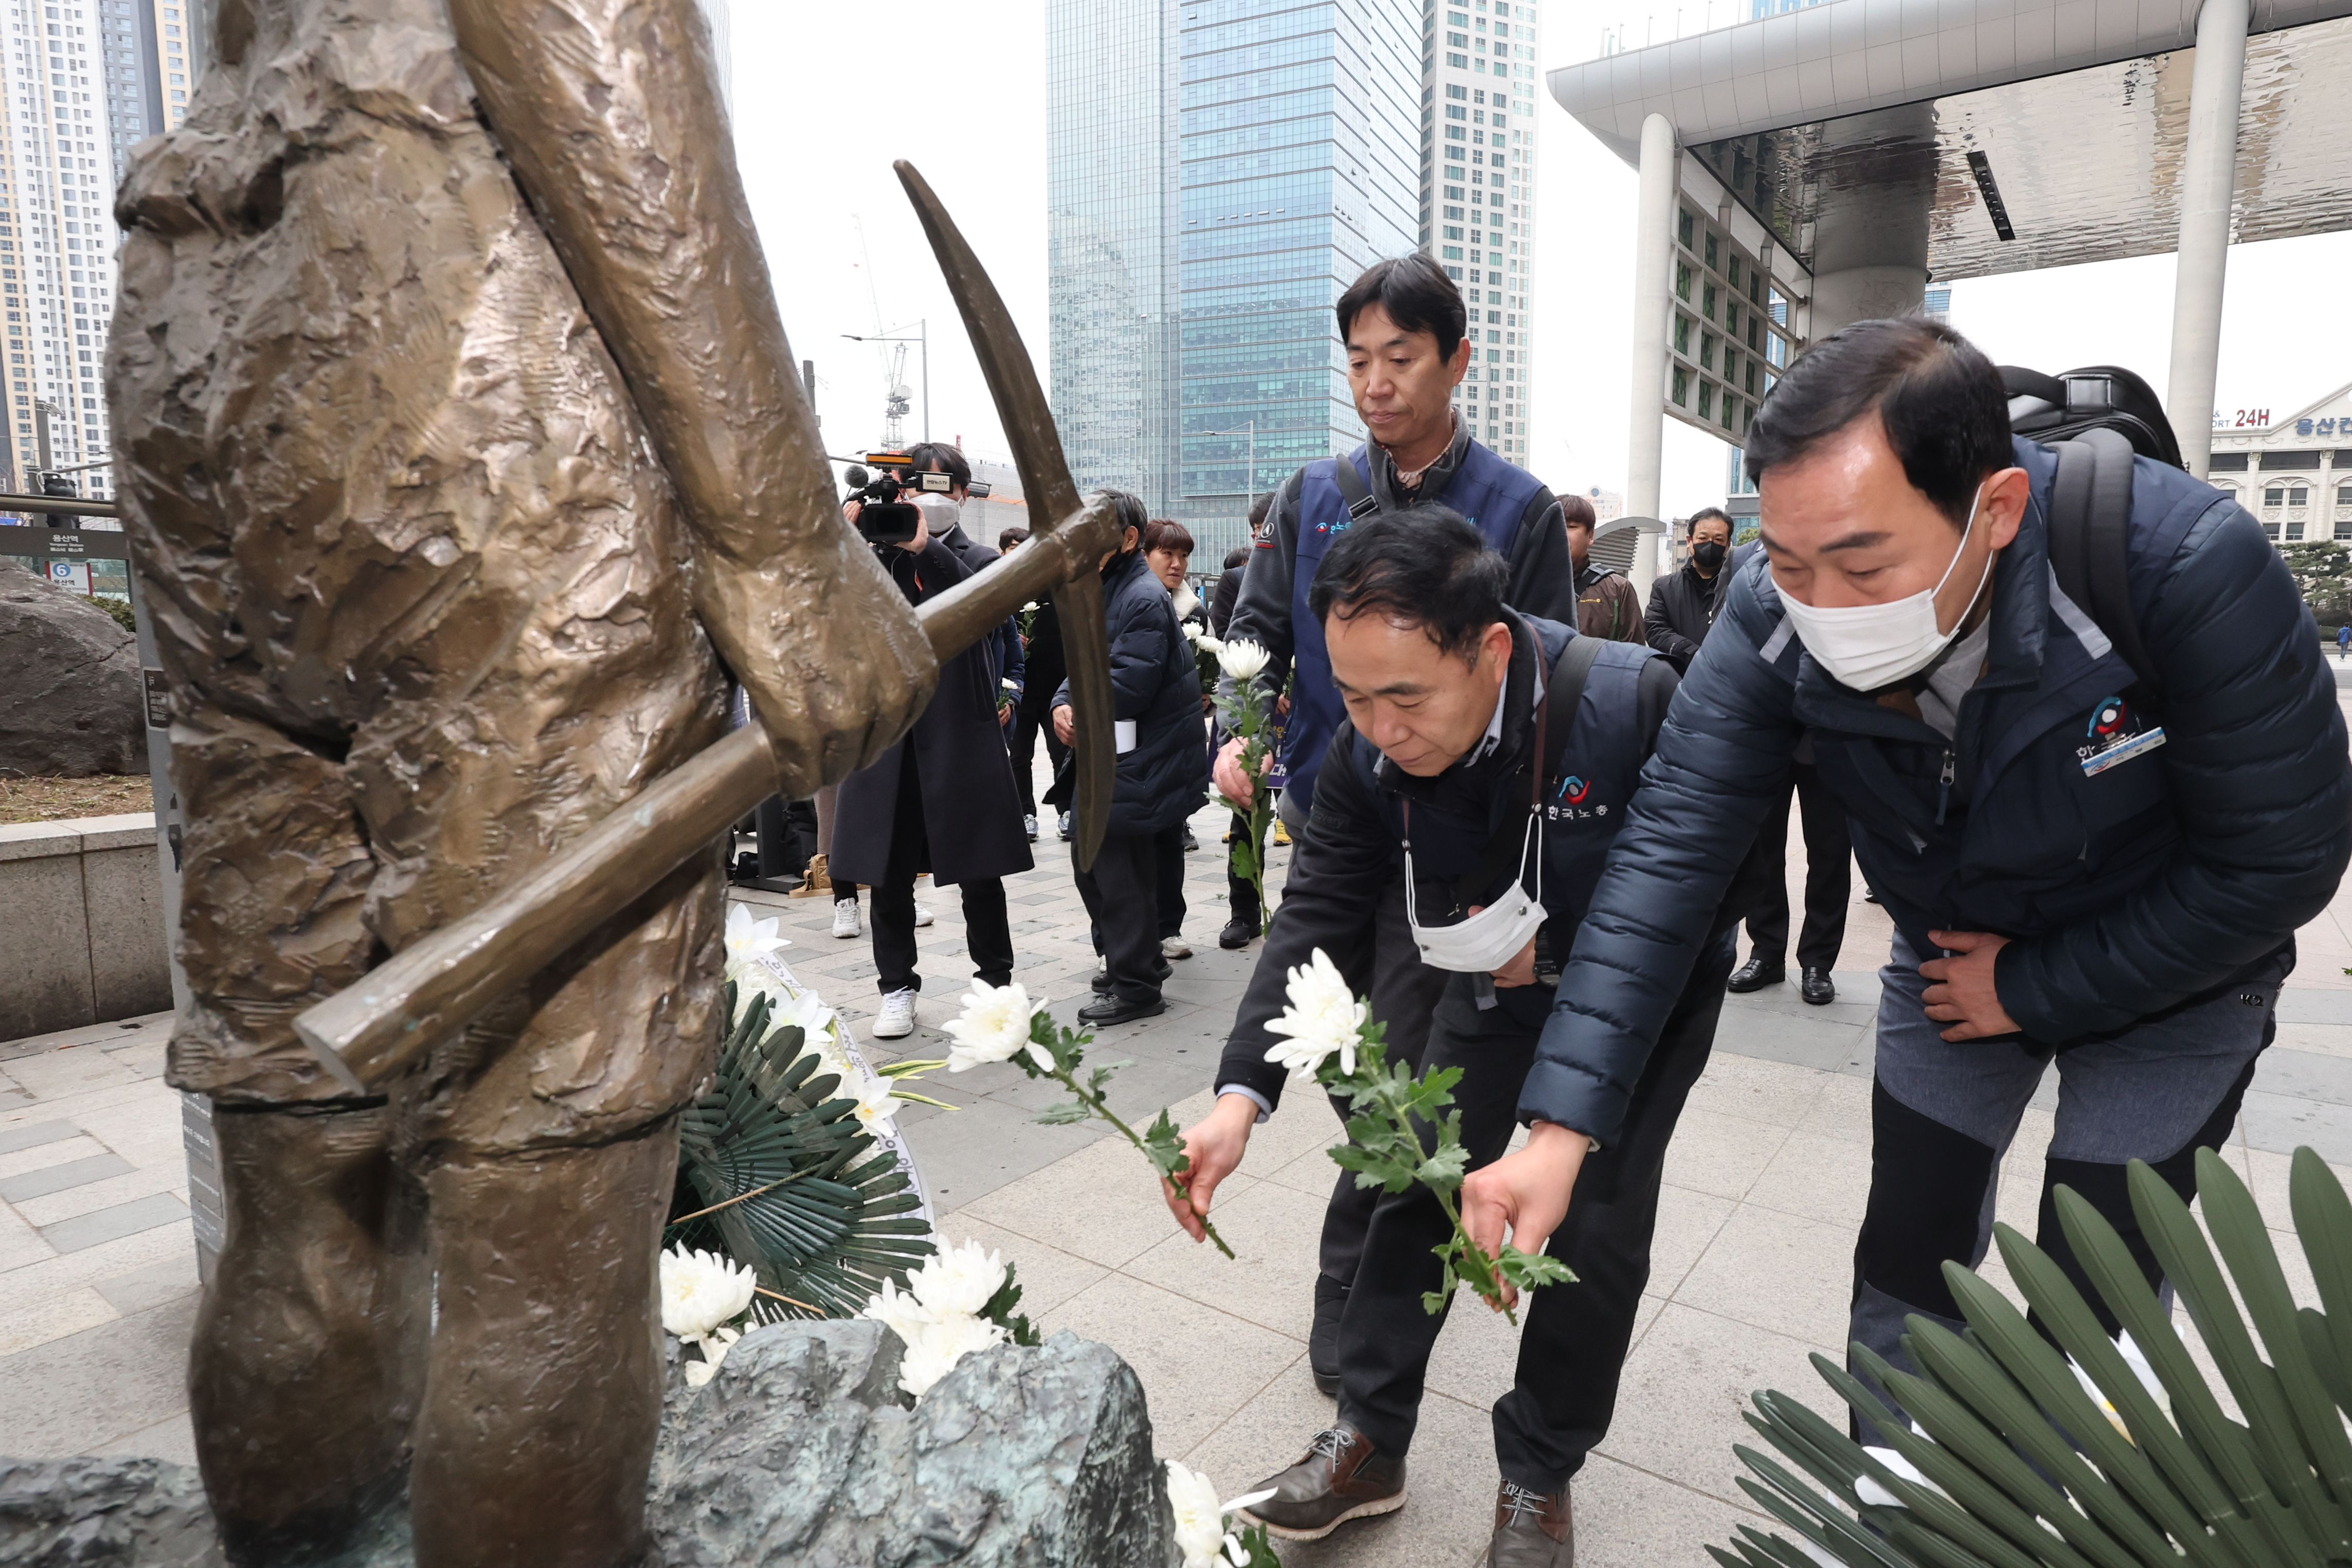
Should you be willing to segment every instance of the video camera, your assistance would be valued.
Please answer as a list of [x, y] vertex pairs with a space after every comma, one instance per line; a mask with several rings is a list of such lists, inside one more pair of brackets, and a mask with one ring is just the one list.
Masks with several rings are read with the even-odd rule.
[[[852, 464], [845, 472], [845, 480], [853, 488], [844, 500], [861, 503], [856, 525], [862, 536], [874, 544], [906, 544], [916, 537], [920, 518], [919, 509], [912, 501], [900, 499], [906, 493], [947, 495], [954, 486], [950, 475], [935, 471], [915, 472], [913, 456], [904, 452], [878, 452], [866, 454], [863, 465]], [[975, 482], [968, 487], [968, 495], [982, 498], [990, 492], [987, 485]], [[869, 476], [867, 465], [883, 471], [877, 476]]]

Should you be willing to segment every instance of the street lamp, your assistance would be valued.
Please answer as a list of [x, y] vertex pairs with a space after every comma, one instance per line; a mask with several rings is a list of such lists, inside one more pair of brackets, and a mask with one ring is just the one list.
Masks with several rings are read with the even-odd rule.
[[1193, 433], [1212, 436], [1228, 436], [1238, 434], [1246, 435], [1249, 441], [1245, 484], [1244, 518], [1255, 503], [1255, 419], [1243, 427], [1228, 430], [1210, 430]]
[[864, 342], [896, 342], [915, 341], [920, 345], [922, 367], [923, 398], [923, 440], [929, 442], [927, 319], [919, 319], [919, 332], [915, 336], [877, 334], [873, 335], [842, 334], [845, 339]]

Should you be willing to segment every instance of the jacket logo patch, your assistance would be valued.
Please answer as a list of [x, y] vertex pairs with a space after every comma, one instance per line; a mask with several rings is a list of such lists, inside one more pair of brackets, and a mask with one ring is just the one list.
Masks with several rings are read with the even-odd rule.
[[1563, 803], [1579, 806], [1584, 804], [1591, 790], [1591, 784], [1580, 777], [1570, 775], [1561, 779], [1556, 790], [1556, 798]]
[[2121, 696], [2107, 696], [2094, 707], [2086, 723], [2085, 743], [2076, 747], [2078, 760], [2085, 777], [2092, 777], [2164, 745], [2167, 738], [2161, 727], [2148, 727], [2143, 716], [2132, 709]]

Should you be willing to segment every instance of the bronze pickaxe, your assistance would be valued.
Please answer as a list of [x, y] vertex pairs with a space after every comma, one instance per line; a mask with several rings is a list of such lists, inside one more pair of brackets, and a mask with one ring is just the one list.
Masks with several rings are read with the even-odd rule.
[[[777, 788], [769, 739], [755, 720], [656, 782], [484, 906], [403, 949], [352, 986], [298, 1015], [296, 1031], [337, 1078], [357, 1092], [376, 1092], [411, 1064], [715, 841]], [[1107, 823], [1115, 768], [1110, 679], [1098, 560], [1120, 543], [1108, 507], [1081, 504], [1032, 362], [996, 288], [930, 188], [908, 162], [895, 163], [964, 319], [1013, 453], [1035, 528], [1028, 543], [998, 564], [923, 603], [916, 613], [940, 662], [968, 648], [1031, 599], [1049, 592], [1063, 627], [1076, 721], [1077, 860], [1090, 866]]]

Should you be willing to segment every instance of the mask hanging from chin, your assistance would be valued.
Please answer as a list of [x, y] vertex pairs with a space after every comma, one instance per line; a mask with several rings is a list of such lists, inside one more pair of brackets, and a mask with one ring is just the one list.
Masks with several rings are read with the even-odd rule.
[[1954, 640], [1989, 580], [1996, 551], [1989, 551], [1979, 582], [1948, 632], [1939, 630], [1935, 600], [1964, 556], [1981, 499], [1980, 486], [1951, 561], [1933, 588], [1885, 603], [1824, 609], [1805, 605], [1784, 591], [1780, 600], [1807, 653], [1842, 685], [1857, 691], [1873, 692], [1908, 679], [1933, 663]]

